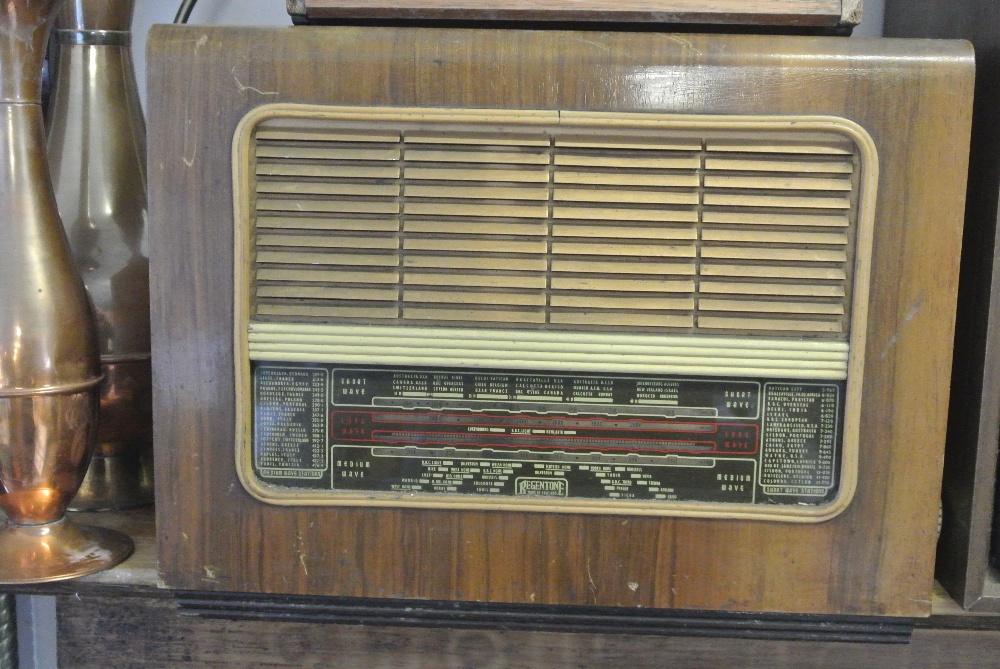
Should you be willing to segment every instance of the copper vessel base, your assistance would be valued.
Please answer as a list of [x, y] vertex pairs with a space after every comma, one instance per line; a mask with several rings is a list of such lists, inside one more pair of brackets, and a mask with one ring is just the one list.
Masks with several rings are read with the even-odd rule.
[[152, 478], [152, 453], [130, 453], [125, 455], [103, 456], [94, 456], [81, 486], [69, 506], [70, 511], [112, 511], [125, 510], [152, 505], [154, 500]]
[[132, 540], [122, 533], [98, 527], [77, 525], [65, 519], [41, 525], [18, 525], [8, 522], [0, 531], [0, 585], [12, 585], [58, 581], [84, 576], [113, 567], [128, 558], [134, 550]]

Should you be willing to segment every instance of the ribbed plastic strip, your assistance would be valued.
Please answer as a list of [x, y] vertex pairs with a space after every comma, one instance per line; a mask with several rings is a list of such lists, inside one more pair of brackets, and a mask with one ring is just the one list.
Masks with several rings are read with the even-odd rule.
[[516, 369], [533, 369], [780, 378], [838, 380], [846, 379], [849, 353], [848, 343], [823, 340], [755, 339], [734, 337], [629, 335], [595, 333], [444, 328], [416, 328], [385, 326], [350, 326], [279, 323], [250, 323], [248, 337], [251, 360], [356, 364], [377, 364]]

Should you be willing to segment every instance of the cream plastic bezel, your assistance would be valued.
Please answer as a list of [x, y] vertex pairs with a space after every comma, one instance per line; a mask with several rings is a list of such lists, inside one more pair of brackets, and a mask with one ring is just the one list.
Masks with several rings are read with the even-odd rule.
[[[236, 468], [243, 487], [256, 499], [267, 504], [291, 506], [345, 506], [545, 512], [740, 519], [810, 523], [826, 521], [840, 514], [849, 506], [857, 487], [861, 409], [872, 248], [878, 176], [878, 154], [873, 139], [861, 125], [844, 118], [828, 116], [723, 116], [640, 113], [361, 107], [346, 107], [292, 104], [270, 104], [253, 109], [241, 120], [235, 132], [232, 149], [234, 188], [234, 323]], [[647, 130], [774, 132], [790, 131], [838, 133], [856, 145], [862, 168], [858, 181], [852, 315], [850, 328], [839, 490], [835, 500], [816, 506], [794, 505], [782, 506], [718, 503], [489, 496], [467, 494], [293, 490], [261, 481], [253, 472], [251, 428], [252, 421], [250, 360], [248, 340], [251, 266], [249, 230], [252, 216], [250, 197], [253, 174], [249, 171], [254, 129], [263, 121], [277, 118], [394, 123], [441, 123], [490, 126], [557, 126], [569, 128], [612, 127]]]

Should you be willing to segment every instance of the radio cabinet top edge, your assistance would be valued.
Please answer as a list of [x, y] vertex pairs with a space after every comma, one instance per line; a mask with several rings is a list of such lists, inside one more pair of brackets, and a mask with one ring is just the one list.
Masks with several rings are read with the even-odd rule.
[[493, 0], [405, 0], [388, 3], [383, 0], [287, 0], [288, 10], [294, 21], [302, 23], [317, 23], [357, 19], [529, 21], [553, 21], [588, 22], [605, 21], [651, 23], [681, 25], [735, 25], [810, 28], [853, 27], [861, 21], [862, 0], [769, 0], [751, 3], [734, 0], [544, 0], [508, 2], [497, 2]]
[[[161, 576], [168, 587], [201, 590], [471, 601], [908, 616], [929, 614], [945, 418], [974, 62], [968, 46], [957, 42], [844, 40], [817, 38], [387, 28], [239, 29], [193, 27], [155, 27], [150, 38], [150, 166], [158, 534]], [[752, 185], [737, 170], [703, 171], [712, 149], [696, 136], [694, 147], [661, 146], [642, 156], [674, 160], [674, 151], [695, 156], [695, 198], [729, 187], [716, 202], [687, 203], [682, 184], [626, 184], [645, 198], [636, 204], [615, 194], [608, 141], [628, 152], [630, 173], [650, 180], [658, 169], [634, 157], [646, 149], [628, 133], [597, 140], [571, 127], [565, 153], [551, 140], [494, 128], [487, 141], [463, 128], [418, 125], [378, 126], [382, 139], [360, 138], [367, 113], [422, 110], [522, 116], [520, 126], [545, 125], [555, 112], [573, 111], [582, 124], [601, 118], [836, 118], [861, 128], [877, 150], [878, 183], [871, 234], [869, 303], [833, 302], [810, 287], [807, 297], [788, 295], [794, 275], [712, 284], [720, 290], [786, 285], [759, 308], [796, 304], [797, 318], [774, 320], [776, 329], [821, 323], [831, 312], [864, 311], [862, 399], [857, 409], [857, 489], [847, 508], [829, 521], [806, 524], [727, 518], [708, 519], [487, 508], [447, 509], [406, 506], [275, 504], [255, 498], [241, 484], [235, 455], [249, 425], [243, 369], [310, 350], [319, 316], [353, 314], [345, 300], [411, 310], [418, 324], [488, 312], [534, 319], [536, 282], [563, 302], [547, 302], [537, 318], [619, 314], [607, 297], [630, 301], [642, 311], [670, 311], [702, 298], [690, 291], [683, 259], [702, 248], [704, 267], [755, 267], [759, 258], [737, 258], [749, 238], [782, 259], [780, 272], [807, 273], [842, 292], [841, 225], [807, 210], [820, 204], [834, 208], [849, 164], [811, 154], [805, 162], [841, 173], [800, 182], [805, 192], [787, 194], [789, 180], [755, 167]], [[584, 307], [567, 291], [594, 278], [579, 262], [601, 262], [624, 271], [630, 261], [578, 251], [602, 236], [600, 223], [586, 217], [603, 208], [631, 212], [629, 243], [662, 250], [661, 264], [679, 276], [669, 303], [652, 304], [624, 274], [609, 295], [587, 294]], [[442, 308], [441, 281], [472, 275], [460, 267], [435, 267], [442, 259], [499, 254], [523, 264], [496, 269], [511, 282], [501, 303]], [[245, 181], [234, 180], [232, 148], [242, 119], [266, 106], [299, 105], [357, 120], [333, 124], [280, 116], [247, 135], [245, 147], [258, 156]], [[543, 174], [592, 184], [552, 185], [538, 216], [543, 236], [570, 253], [538, 257], [570, 265], [533, 275], [532, 161], [555, 165], [562, 157], [575, 165]], [[746, 328], [755, 318], [740, 294], [703, 295], [710, 314], [661, 319], [670, 328], [705, 317], [704, 326]], [[511, 227], [500, 248], [477, 249], [482, 231], [457, 229], [483, 214]], [[406, 149], [415, 140], [402, 182], [359, 148], [393, 156], [392, 141]], [[402, 322], [337, 323], [337, 336], [359, 326], [380, 337], [351, 347], [390, 341]], [[814, 256], [788, 256], [780, 225], [792, 221], [796, 243]], [[476, 174], [511, 173], [498, 156], [516, 156], [516, 179], [482, 180]], [[573, 342], [608, 333], [589, 325], [562, 329]], [[460, 153], [455, 180], [472, 179], [470, 187], [441, 179], [441, 170]], [[795, 332], [778, 337], [798, 345], [824, 338]], [[482, 205], [464, 201], [465, 188], [486, 193]], [[774, 159], [801, 165], [790, 144]], [[351, 200], [337, 194], [346, 173], [353, 181]], [[475, 331], [466, 322], [446, 329], [453, 342], [459, 334]], [[737, 207], [748, 230], [726, 219], [728, 207]], [[411, 208], [400, 215], [385, 209], [385, 197]], [[465, 283], [458, 294], [479, 295], [489, 287]], [[646, 342], [634, 324], [618, 338]], [[485, 168], [469, 162], [484, 151], [494, 157]], [[327, 280], [340, 286], [338, 294], [317, 293]], [[695, 211], [723, 219], [684, 222]], [[527, 324], [526, 341], [546, 341]], [[400, 181], [414, 202], [392, 193]], [[527, 492], [559, 488], [532, 481]], [[767, 214], [782, 203], [796, 205], [780, 215]], [[383, 265], [396, 252], [406, 266]], [[560, 196], [573, 215], [560, 219]], [[298, 262], [325, 253], [319, 265]], [[267, 339], [282, 327], [280, 346]]]

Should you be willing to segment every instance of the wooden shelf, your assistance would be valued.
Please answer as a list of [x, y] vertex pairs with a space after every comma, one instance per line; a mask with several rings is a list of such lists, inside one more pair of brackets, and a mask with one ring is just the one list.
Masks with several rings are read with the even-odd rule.
[[136, 553], [115, 569], [73, 581], [17, 588], [18, 593], [57, 596], [59, 664], [80, 669], [109, 666], [140, 669], [180, 665], [206, 669], [229, 666], [282, 668], [337, 663], [374, 667], [432, 666], [502, 666], [590, 667], [613, 666], [627, 661], [637, 668], [668, 665], [682, 669], [705, 666], [769, 666], [775, 669], [810, 665], [835, 669], [862, 666], [921, 668], [948, 666], [956, 669], [995, 666], [1000, 653], [1000, 614], [965, 611], [938, 585], [933, 594], [933, 616], [917, 622], [910, 644], [843, 643], [637, 635], [614, 633], [557, 633], [541, 631], [309, 624], [283, 621], [210, 619], [180, 615], [172, 592], [158, 586], [154, 512], [148, 509], [112, 514], [73, 514], [74, 521], [126, 531], [135, 541]]
[[282, 622], [211, 620], [179, 616], [170, 600], [156, 599], [63, 596], [58, 598], [59, 634], [58, 652], [60, 665], [77, 669], [160, 669], [164, 667], [272, 669], [333, 666], [396, 669], [400, 667], [513, 667], [557, 669], [594, 669], [623, 666], [633, 669], [700, 669], [704, 667], [741, 667], [851, 669], [868, 666], [883, 669], [980, 669], [999, 666], [1000, 632], [973, 632], [945, 629], [915, 629], [911, 644], [874, 644], [645, 636], [597, 633], [585, 634], [523, 631], [323, 625]]
[[[75, 522], [94, 525], [122, 531], [132, 537], [136, 547], [135, 553], [127, 560], [113, 569], [76, 580], [9, 588], [8, 591], [21, 594], [60, 595], [68, 594], [97, 597], [123, 597], [172, 598], [173, 592], [162, 587], [158, 576], [154, 511], [150, 508], [114, 513], [75, 513], [70, 515]], [[917, 627], [924, 629], [1000, 630], [1000, 612], [964, 610], [937, 582], [933, 592], [932, 617], [917, 621]], [[990, 572], [987, 589], [1000, 602], [1000, 575]]]
[[44, 584], [6, 587], [7, 592], [44, 595], [75, 594], [151, 597], [170, 597], [170, 592], [160, 588], [157, 568], [155, 523], [154, 512], [152, 507], [130, 511], [111, 513], [70, 513], [69, 517], [76, 523], [103, 527], [123, 532], [131, 537], [135, 545], [135, 552], [126, 561], [112, 569], [78, 579]]

